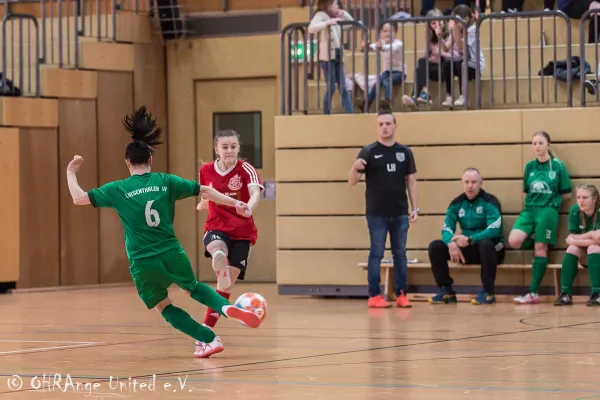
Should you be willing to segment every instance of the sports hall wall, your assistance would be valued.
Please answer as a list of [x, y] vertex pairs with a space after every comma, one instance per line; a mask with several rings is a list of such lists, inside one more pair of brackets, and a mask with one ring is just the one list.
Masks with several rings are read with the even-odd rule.
[[[280, 34], [274, 33], [260, 35], [215, 37], [179, 41], [166, 44], [168, 95], [169, 172], [195, 180], [201, 163], [213, 161], [213, 113], [256, 111], [261, 113], [261, 124], [262, 166], [256, 168], [263, 182], [276, 180], [275, 172], [274, 121], [279, 111]], [[276, 229], [275, 218], [275, 201], [264, 199], [254, 214], [259, 233], [258, 244], [252, 251], [250, 272], [246, 277], [246, 281], [275, 282]], [[202, 239], [206, 213], [200, 213], [195, 210], [194, 198], [177, 203], [175, 229], [194, 266], [198, 266], [199, 280], [211, 281], [215, 279], [209, 260], [204, 257]], [[308, 8], [280, 8], [280, 26], [307, 20]]]
[[[366, 272], [356, 265], [367, 260], [369, 244], [368, 232], [364, 216], [364, 182], [352, 187], [346, 183], [347, 174], [361, 147], [376, 140], [375, 114], [356, 115], [307, 116], [285, 116], [276, 118], [277, 236], [277, 282], [282, 292], [306, 293], [319, 287], [326, 292], [336, 292], [335, 288], [362, 287], [366, 286]], [[567, 165], [574, 189], [581, 181], [600, 185], [600, 162], [596, 154], [600, 151], [596, 123], [600, 116], [600, 108], [579, 108], [470, 111], [395, 114], [398, 122], [397, 141], [411, 147], [416, 160], [421, 216], [408, 232], [408, 259], [418, 258], [420, 262], [428, 262], [427, 248], [431, 240], [440, 238], [444, 215], [451, 200], [461, 192], [460, 177], [463, 170], [471, 166], [479, 169], [484, 177], [484, 188], [497, 196], [502, 204], [506, 237], [523, 206], [522, 184], [524, 165], [535, 156], [531, 148], [531, 138], [536, 131], [545, 130], [552, 136], [553, 152]], [[496, 282], [498, 286], [521, 289], [530, 283], [531, 275], [529, 270], [499, 270]], [[566, 213], [575, 200], [574, 196], [562, 206], [557, 249], [550, 253], [549, 263], [561, 263], [568, 229]], [[409, 270], [409, 286], [431, 287], [433, 283], [431, 270]], [[479, 271], [453, 271], [456, 286], [480, 286]], [[505, 263], [530, 264], [532, 259], [531, 251], [509, 250]], [[587, 273], [578, 273], [576, 286], [589, 287]], [[552, 274], [547, 273], [542, 286], [553, 287]], [[384, 258], [391, 259], [391, 254], [387, 250]]]
[[[166, 125], [166, 86], [163, 51], [160, 40], [153, 33], [150, 19], [120, 11], [117, 20], [120, 43], [81, 41], [79, 49], [81, 70], [44, 66], [40, 73], [41, 98], [26, 98], [0, 97], [0, 171], [3, 181], [3, 193], [0, 197], [0, 218], [3, 228], [0, 234], [0, 282], [17, 281], [16, 288], [31, 288], [130, 282], [122, 227], [115, 211], [74, 206], [68, 190], [65, 175], [66, 166], [75, 154], [83, 155], [85, 162], [78, 176], [80, 185], [86, 190], [129, 175], [124, 160], [124, 150], [129, 138], [122, 128], [121, 118], [136, 106], [147, 104], [161, 125]], [[167, 172], [169, 144], [165, 143], [155, 156], [154, 170]], [[39, 10], [27, 3], [28, 12], [39, 16]]]

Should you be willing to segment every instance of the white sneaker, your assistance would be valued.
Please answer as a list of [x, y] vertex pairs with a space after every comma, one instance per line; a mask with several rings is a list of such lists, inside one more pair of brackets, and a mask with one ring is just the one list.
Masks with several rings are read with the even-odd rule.
[[442, 104], [442, 106], [447, 107], [452, 107], [453, 103], [453, 100], [451, 96], [447, 96], [445, 101]]
[[228, 289], [231, 285], [231, 281], [229, 271], [229, 267], [227, 263], [227, 258], [222, 251], [216, 251], [212, 256], [212, 267], [216, 274], [217, 278], [217, 289], [222, 291]]
[[220, 337], [216, 336], [214, 340], [209, 343], [205, 343], [197, 341], [195, 343], [196, 348], [194, 354], [194, 358], [209, 358], [211, 355], [219, 353], [223, 351], [224, 347]]
[[460, 95], [456, 101], [454, 102], [454, 106], [460, 107], [464, 105], [465, 100], [463, 95]]
[[536, 304], [540, 302], [539, 297], [537, 293], [528, 293], [520, 297], [514, 298], [514, 302], [516, 303], [523, 304]]

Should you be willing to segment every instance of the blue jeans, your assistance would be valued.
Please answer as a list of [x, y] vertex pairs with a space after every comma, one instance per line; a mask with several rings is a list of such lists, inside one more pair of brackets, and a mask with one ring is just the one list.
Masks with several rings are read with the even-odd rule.
[[[343, 63], [341, 63], [338, 59], [334, 59], [329, 62], [320, 61], [320, 65], [325, 77], [326, 87], [323, 104], [323, 110], [324, 114], [331, 114], [331, 100], [335, 91], [336, 82], [340, 90], [342, 101], [342, 105], [347, 113], [353, 113], [354, 109], [350, 96], [346, 88], [346, 81]], [[330, 78], [329, 71], [331, 66], [332, 69]]]
[[402, 82], [404, 75], [401, 71], [392, 71], [391, 75], [392, 77], [392, 84], [390, 84], [390, 71], [384, 71], [379, 77], [378, 81], [368, 93], [368, 104], [370, 105], [376, 97], [376, 90], [378, 84], [383, 86], [385, 99], [391, 102], [392, 94], [392, 86]]
[[398, 296], [402, 290], [405, 294], [407, 290], [407, 264], [406, 249], [407, 235], [409, 228], [409, 217], [405, 215], [396, 217], [370, 216], [366, 216], [370, 239], [370, 250], [368, 260], [368, 283], [369, 297], [376, 296], [381, 294], [381, 263], [384, 253], [387, 234], [389, 230], [394, 267], [395, 294]]

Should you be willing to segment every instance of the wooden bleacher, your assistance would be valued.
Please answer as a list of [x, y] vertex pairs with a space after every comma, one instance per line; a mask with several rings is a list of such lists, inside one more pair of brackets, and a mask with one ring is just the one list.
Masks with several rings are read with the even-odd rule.
[[[281, 293], [343, 295], [366, 295], [366, 273], [356, 266], [367, 261], [369, 244], [368, 233], [364, 216], [364, 183], [351, 188], [346, 181], [347, 173], [361, 146], [376, 140], [374, 114], [325, 116], [282, 116], [276, 118], [277, 226], [277, 278]], [[534, 158], [529, 141], [535, 131], [546, 130], [552, 136], [554, 153], [564, 161], [572, 178], [573, 188], [582, 181], [600, 185], [599, 162], [596, 156], [600, 146], [595, 126], [600, 116], [600, 108], [493, 110], [397, 114], [397, 140], [411, 147], [416, 159], [419, 183], [419, 205], [422, 215], [409, 231], [407, 245], [409, 259], [418, 259], [421, 264], [428, 264], [427, 247], [431, 241], [439, 238], [445, 211], [450, 201], [461, 192], [459, 178], [464, 168], [471, 166], [479, 168], [484, 178], [484, 188], [499, 197], [504, 211], [504, 231], [507, 235], [522, 208], [522, 174], [525, 163]], [[532, 252], [507, 250], [506, 264], [523, 266], [499, 269], [496, 283], [498, 287], [526, 288], [530, 284]], [[567, 233], [567, 209], [575, 202], [574, 197], [562, 205], [557, 247], [549, 252], [549, 264], [561, 264]], [[415, 287], [433, 286], [433, 277], [427, 268], [409, 267], [409, 285]], [[458, 268], [453, 274], [457, 285], [480, 286], [479, 273], [467, 268]], [[542, 284], [548, 295], [556, 291], [555, 275], [547, 273]], [[578, 274], [575, 286], [586, 288], [589, 284], [587, 274]], [[383, 258], [390, 259], [388, 251]]]
[[[395, 299], [394, 286], [393, 263], [389, 262], [381, 262], [382, 280], [384, 284], [383, 294], [389, 299]], [[561, 264], [549, 264], [547, 268], [547, 273], [552, 272], [554, 287], [554, 299], [561, 293], [560, 277], [561, 269]], [[474, 270], [478, 271], [482, 266], [474, 264], [464, 264], [449, 262], [450, 271], [459, 270]], [[527, 270], [531, 269], [531, 264], [510, 264], [505, 263], [498, 265], [498, 270]], [[408, 263], [409, 272], [415, 269], [422, 269], [431, 270], [431, 263]], [[417, 295], [409, 293], [408, 298], [419, 300], [425, 296], [420, 293]], [[363, 271], [367, 271], [367, 262], [361, 262], [357, 264]], [[582, 266], [579, 266], [580, 271], [584, 269]], [[503, 300], [508, 296], [502, 296]], [[460, 285], [460, 281], [455, 283]]]

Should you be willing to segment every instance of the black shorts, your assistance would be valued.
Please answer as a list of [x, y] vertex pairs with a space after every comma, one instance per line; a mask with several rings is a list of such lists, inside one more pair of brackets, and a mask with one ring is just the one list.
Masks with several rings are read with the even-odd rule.
[[[227, 247], [229, 265], [240, 270], [238, 280], [244, 280], [246, 270], [251, 249], [251, 242], [247, 240], [232, 240], [223, 232], [216, 230], [209, 230], [204, 234], [203, 242], [205, 249], [211, 242], [219, 240], [223, 241]], [[206, 258], [211, 258], [211, 255], [206, 249], [204, 254]]]

